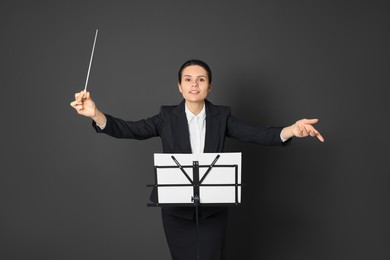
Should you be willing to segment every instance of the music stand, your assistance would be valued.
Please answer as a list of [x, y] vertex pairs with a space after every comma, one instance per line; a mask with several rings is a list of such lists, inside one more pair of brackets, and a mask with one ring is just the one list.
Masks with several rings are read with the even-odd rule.
[[238, 205], [241, 201], [241, 153], [214, 153], [192, 154], [164, 154], [156, 153], [154, 156], [154, 172], [155, 184], [146, 186], [154, 188], [157, 194], [157, 202], [148, 204], [148, 206], [195, 206], [196, 211], [197, 241], [197, 257], [199, 260], [198, 235], [199, 222], [198, 211], [198, 207], [203, 205], [210, 206], [215, 206]]

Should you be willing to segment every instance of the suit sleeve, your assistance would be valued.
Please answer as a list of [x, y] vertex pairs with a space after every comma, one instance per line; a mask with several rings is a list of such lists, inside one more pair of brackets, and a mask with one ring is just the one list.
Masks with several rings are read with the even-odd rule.
[[257, 144], [262, 145], [286, 145], [290, 143], [291, 139], [290, 139], [285, 142], [281, 140], [280, 134], [283, 128], [284, 127], [268, 127], [254, 126], [243, 122], [230, 115], [229, 114], [227, 124], [227, 136], [244, 142]]
[[106, 127], [102, 130], [97, 126], [95, 122], [92, 122], [92, 125], [97, 133], [104, 133], [113, 137], [117, 138], [121, 138], [142, 140], [154, 137], [160, 136], [162, 125], [162, 117], [161, 113], [149, 118], [136, 121], [128, 121], [113, 117], [113, 116], [105, 114], [106, 118], [107, 118]]

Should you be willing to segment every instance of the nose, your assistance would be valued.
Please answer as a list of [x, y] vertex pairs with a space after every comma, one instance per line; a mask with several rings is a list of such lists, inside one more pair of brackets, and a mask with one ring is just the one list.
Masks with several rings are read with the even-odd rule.
[[192, 83], [193, 88], [194, 87], [198, 87], [198, 80], [194, 80]]

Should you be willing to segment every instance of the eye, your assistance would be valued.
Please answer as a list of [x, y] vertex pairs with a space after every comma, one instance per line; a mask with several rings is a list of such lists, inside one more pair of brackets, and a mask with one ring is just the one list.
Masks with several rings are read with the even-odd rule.
[[184, 79], [186, 82], [190, 82], [191, 81], [190, 78], [186, 78]]
[[205, 78], [200, 78], [199, 81], [201, 82], [205, 82]]

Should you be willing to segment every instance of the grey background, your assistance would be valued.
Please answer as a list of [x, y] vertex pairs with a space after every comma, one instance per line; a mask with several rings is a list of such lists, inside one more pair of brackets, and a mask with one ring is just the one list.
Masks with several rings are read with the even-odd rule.
[[161, 152], [160, 140], [153, 139], [145, 141], [121, 140], [95, 134], [88, 119], [78, 116], [69, 105], [75, 92], [83, 90], [95, 29], [100, 29], [88, 88], [102, 111], [122, 118], [136, 120], [157, 114], [161, 105], [176, 104], [182, 100], [177, 88], [176, 72], [185, 60], [192, 58], [202, 59], [209, 63], [214, 73], [214, 90], [208, 99], [216, 104], [230, 105], [235, 116], [249, 123], [264, 125], [288, 125], [303, 117], [318, 117], [321, 121], [316, 125], [327, 140], [322, 144], [313, 138], [295, 139], [289, 148], [264, 147], [228, 140], [226, 150], [243, 152], [243, 180], [246, 184], [241, 207], [232, 208], [227, 237], [227, 259], [389, 259], [390, 226], [389, 179], [389, 128], [387, 95], [389, 84], [389, 10], [384, 1], [219, 1], [2, 1], [0, 5], [1, 50], [1, 92], [0, 259], [170, 259], [162, 227], [159, 208], [146, 208], [149, 192], [145, 185], [152, 182], [153, 152]]

